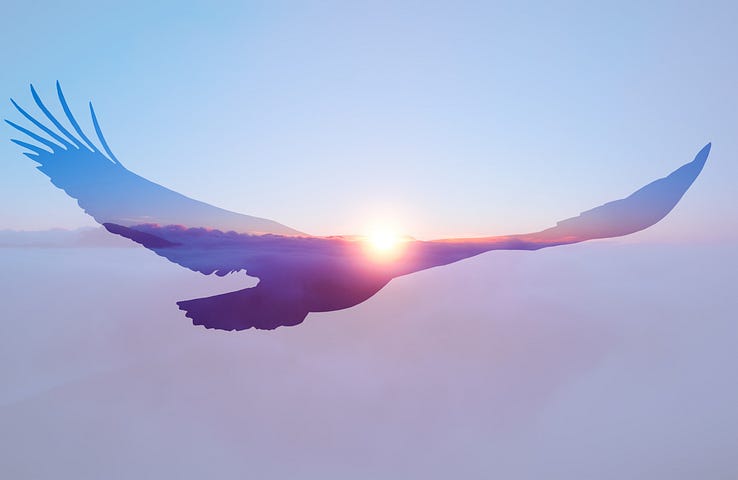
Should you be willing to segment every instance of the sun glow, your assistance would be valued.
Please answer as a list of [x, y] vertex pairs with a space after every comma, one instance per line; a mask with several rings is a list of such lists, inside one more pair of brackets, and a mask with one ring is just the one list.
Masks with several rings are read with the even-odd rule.
[[397, 246], [400, 241], [399, 237], [393, 233], [388, 231], [374, 231], [369, 237], [369, 241], [374, 249], [378, 251], [383, 252], [389, 251], [397, 247]]
[[407, 238], [398, 235], [390, 230], [382, 229], [376, 229], [371, 234], [364, 238], [367, 254], [376, 260], [385, 261], [393, 260], [400, 256]]

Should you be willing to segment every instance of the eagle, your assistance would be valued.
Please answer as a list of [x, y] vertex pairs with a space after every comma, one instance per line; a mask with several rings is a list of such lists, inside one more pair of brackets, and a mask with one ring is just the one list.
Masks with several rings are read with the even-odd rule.
[[603, 204], [538, 232], [474, 238], [449, 238], [425, 241], [407, 237], [375, 245], [365, 236], [313, 236], [269, 219], [233, 212], [193, 199], [148, 180], [127, 169], [112, 152], [104, 136], [91, 102], [89, 108], [97, 142], [93, 142], [74, 118], [58, 81], [56, 88], [59, 103], [66, 119], [64, 124], [48, 109], [31, 84], [31, 95], [39, 112], [35, 117], [11, 99], [12, 104], [25, 120], [26, 126], [7, 120], [8, 125], [25, 135], [24, 140], [12, 139], [49, 179], [51, 183], [76, 200], [81, 208], [109, 232], [126, 238], [181, 266], [203, 274], [222, 276], [238, 271], [259, 279], [256, 286], [213, 296], [180, 301], [176, 304], [195, 325], [224, 330], [267, 329], [301, 324], [310, 312], [324, 312], [350, 308], [373, 296], [394, 278], [431, 268], [446, 265], [494, 250], [533, 250], [597, 239], [624, 236], [650, 227], [666, 216], [676, 205], [701, 172], [710, 152], [711, 144], [705, 145], [694, 158], [665, 177], [652, 182], [624, 198]]

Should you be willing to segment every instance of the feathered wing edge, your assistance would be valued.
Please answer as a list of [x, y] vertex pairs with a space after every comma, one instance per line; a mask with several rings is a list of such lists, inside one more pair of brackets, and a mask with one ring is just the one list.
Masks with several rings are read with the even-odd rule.
[[579, 215], [557, 222], [556, 226], [534, 233], [489, 237], [455, 238], [433, 240], [428, 244], [468, 245], [474, 255], [492, 250], [505, 249], [533, 250], [553, 246], [583, 242], [589, 240], [625, 236], [648, 228], [659, 222], [671, 212], [701, 173], [711, 150], [711, 143], [708, 143], [698, 152], [693, 160], [683, 165], [666, 176], [651, 182], [624, 198], [612, 201], [583, 212]]
[[[32, 96], [41, 114], [32, 115], [11, 99], [16, 110], [32, 125], [27, 127], [9, 120], [5, 123], [31, 139], [11, 139], [14, 143], [27, 150], [23, 154], [38, 164], [37, 168], [51, 179], [52, 183], [78, 201], [79, 206], [99, 223], [124, 223], [133, 218], [137, 220], [131, 224], [147, 223], [176, 224], [252, 233], [269, 233], [285, 235], [307, 235], [299, 231], [272, 220], [226, 210], [186, 196], [137, 175], [124, 167], [111, 150], [103, 134], [93, 106], [89, 104], [91, 118], [97, 139], [97, 145], [82, 129], [73, 115], [57, 80], [56, 85], [58, 100], [66, 118], [67, 127], [47, 108], [32, 85], [30, 87]], [[108, 181], [120, 188], [116, 191], [105, 191], [99, 185], [101, 181]], [[92, 182], [96, 184], [94, 189], [89, 188]], [[120, 202], [127, 194], [128, 200]], [[119, 207], [111, 209], [116, 202]], [[121, 211], [125, 203], [126, 212]]]
[[62, 91], [59, 81], [56, 81], [56, 88], [59, 102], [67, 119], [78, 136], [73, 135], [49, 110], [39, 96], [32, 84], [30, 86], [31, 93], [36, 104], [46, 118], [58, 130], [56, 132], [23, 109], [11, 98], [11, 102], [18, 112], [48, 137], [43, 136], [9, 120], [4, 120], [7, 124], [39, 143], [50, 149], [51, 151], [33, 144], [17, 139], [11, 139], [12, 142], [31, 151], [22, 153], [36, 162], [42, 153], [57, 153], [63, 150], [79, 150], [84, 149], [90, 152], [99, 154], [114, 164], [124, 168], [122, 164], [112, 152], [103, 134], [91, 101], [89, 105], [90, 113], [97, 139], [102, 147], [103, 151], [98, 148], [83, 131], [70, 109]]

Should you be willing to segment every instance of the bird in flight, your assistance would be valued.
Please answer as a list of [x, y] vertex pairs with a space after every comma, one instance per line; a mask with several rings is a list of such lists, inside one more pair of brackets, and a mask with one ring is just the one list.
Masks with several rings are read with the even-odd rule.
[[222, 275], [242, 271], [260, 280], [256, 286], [218, 295], [177, 302], [179, 307], [197, 325], [224, 330], [269, 329], [300, 324], [309, 313], [346, 309], [368, 300], [394, 278], [430, 268], [446, 265], [493, 250], [532, 250], [630, 234], [645, 229], [661, 220], [671, 211], [701, 172], [710, 151], [709, 143], [701, 149], [694, 159], [663, 178], [653, 181], [625, 198], [613, 201], [559, 222], [555, 226], [533, 233], [471, 238], [451, 238], [427, 241], [383, 235], [371, 236], [313, 236], [268, 219], [228, 211], [185, 196], [141, 177], [124, 167], [107, 145], [91, 102], [89, 108], [97, 143], [91, 140], [75, 119], [57, 81], [55, 89], [67, 123], [66, 127], [52, 114], [31, 85], [31, 94], [40, 114], [33, 116], [11, 99], [12, 104], [28, 123], [26, 127], [9, 120], [8, 124], [29, 138], [11, 140], [28, 151], [23, 154], [38, 164], [37, 168], [56, 186], [78, 201], [80, 207], [111, 233], [130, 239], [172, 262], [206, 275]]

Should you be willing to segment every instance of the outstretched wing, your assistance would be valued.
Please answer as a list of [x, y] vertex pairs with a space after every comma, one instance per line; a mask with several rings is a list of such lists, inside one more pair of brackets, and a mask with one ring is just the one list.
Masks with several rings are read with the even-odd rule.
[[493, 250], [536, 250], [548, 247], [577, 243], [595, 239], [619, 237], [643, 230], [659, 222], [674, 208], [701, 172], [709, 155], [711, 144], [707, 143], [691, 162], [685, 164], [665, 177], [651, 182], [625, 198], [609, 202], [571, 218], [560, 221], [555, 226], [535, 233], [488, 237], [442, 239], [424, 242], [416, 242], [408, 251], [407, 259], [398, 266], [398, 276], [429, 268], [448, 264]]
[[625, 198], [613, 201], [582, 213], [578, 216], [557, 222], [556, 226], [530, 236], [530, 238], [543, 242], [555, 242], [573, 243], [594, 239], [618, 237], [644, 230], [662, 220], [677, 204], [696, 179], [704, 167], [712, 145], [709, 143], [700, 150], [692, 161], [683, 165], [667, 176], [656, 180], [639, 189]]
[[77, 200], [79, 205], [100, 224], [109, 223], [126, 226], [145, 224], [176, 225], [211, 228], [227, 231], [257, 234], [302, 235], [299, 231], [267, 219], [231, 212], [185, 196], [139, 176], [124, 167], [111, 151], [103, 135], [91, 103], [90, 112], [96, 135], [102, 150], [85, 134], [74, 117], [57, 82], [56, 87], [60, 104], [69, 123], [75, 133], [70, 132], [48, 109], [31, 85], [33, 99], [50, 126], [30, 114], [11, 99], [14, 106], [33, 127], [27, 128], [6, 119], [8, 124], [42, 146], [15, 139], [11, 141], [30, 151], [23, 153], [39, 164], [38, 169], [49, 177], [52, 183]]

